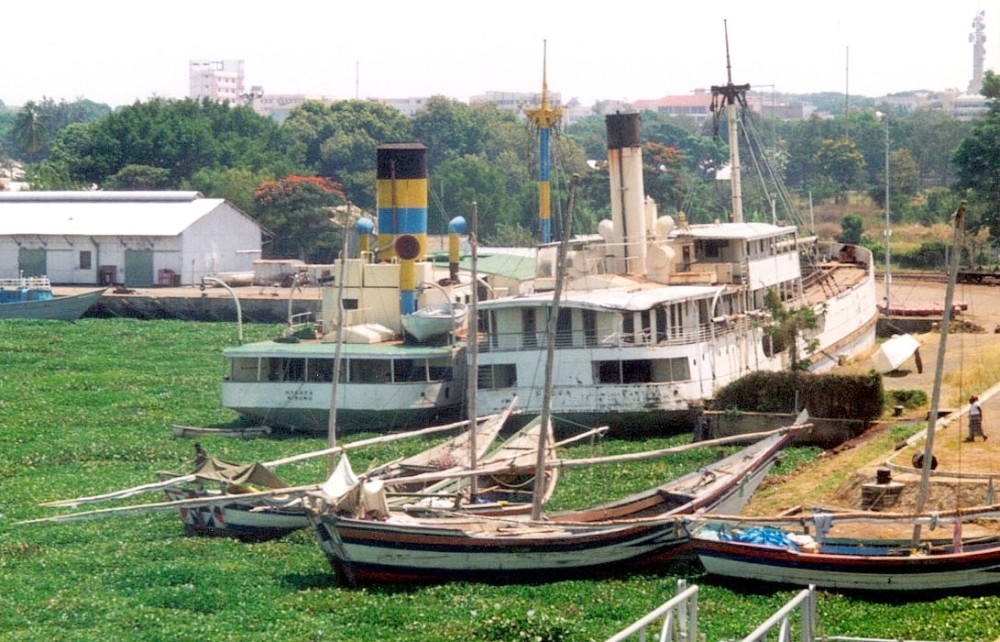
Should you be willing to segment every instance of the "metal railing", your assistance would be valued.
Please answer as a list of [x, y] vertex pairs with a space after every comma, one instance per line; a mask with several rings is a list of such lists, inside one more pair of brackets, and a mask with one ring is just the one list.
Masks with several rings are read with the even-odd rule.
[[[776, 633], [776, 642], [791, 642], [797, 638], [801, 642], [920, 642], [898, 638], [868, 638], [817, 634], [818, 625], [815, 584], [801, 591], [750, 634], [739, 642], [766, 642], [772, 634]], [[653, 629], [659, 628], [657, 640], [661, 642], [701, 642], [698, 633], [698, 585], [687, 588], [685, 580], [678, 580], [678, 595], [605, 641], [610, 642], [622, 642], [633, 639], [645, 642]]]
[[678, 594], [673, 598], [605, 641], [606, 642], [622, 642], [633, 638], [645, 642], [650, 629], [658, 628], [659, 632], [656, 639], [660, 642], [700, 642], [697, 630], [698, 612], [697, 598], [698, 590], [697, 584], [687, 589], [685, 580], [678, 580]]
[[33, 276], [25, 277], [24, 276], [12, 278], [0, 278], [0, 288], [27, 289], [48, 289], [52, 286], [47, 276]]
[[803, 642], [811, 642], [816, 640], [816, 615], [815, 586], [811, 585], [808, 589], [803, 589], [793, 598], [749, 635], [741, 640], [744, 642], [762, 642], [768, 640], [768, 635], [772, 630], [777, 629], [777, 642], [791, 642], [793, 638], [792, 626], [794, 615], [798, 614], [799, 626], [799, 639]]
[[[687, 345], [706, 341], [733, 333], [744, 333], [760, 321], [752, 319], [748, 314], [728, 321], [721, 321], [680, 329], [668, 329], [664, 331], [642, 330], [631, 332], [615, 332], [599, 335], [580, 330], [563, 331], [556, 334], [555, 342], [556, 348], [618, 348], [622, 347]], [[479, 351], [484, 352], [532, 351], [546, 348], [547, 338], [543, 332], [527, 333], [516, 331], [512, 332], [493, 332], [479, 341]]]

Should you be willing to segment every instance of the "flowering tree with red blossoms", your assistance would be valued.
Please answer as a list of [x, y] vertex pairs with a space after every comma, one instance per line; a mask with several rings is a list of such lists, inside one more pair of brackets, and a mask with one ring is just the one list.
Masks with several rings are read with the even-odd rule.
[[264, 182], [257, 187], [254, 194], [258, 221], [274, 235], [274, 240], [265, 252], [266, 258], [295, 258], [310, 262], [332, 262], [339, 245], [340, 231], [330, 219], [334, 216], [335, 208], [345, 203], [346, 199], [340, 184], [325, 177], [310, 177], [293, 175], [280, 180]]

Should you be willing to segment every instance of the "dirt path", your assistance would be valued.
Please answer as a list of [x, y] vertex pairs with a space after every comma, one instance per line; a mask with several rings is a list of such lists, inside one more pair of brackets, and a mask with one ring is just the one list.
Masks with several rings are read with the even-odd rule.
[[[933, 439], [933, 454], [938, 462], [926, 510], [946, 510], [986, 503], [992, 495], [990, 488], [994, 482], [1000, 502], [1000, 395], [994, 386], [1000, 379], [1000, 334], [993, 332], [1000, 322], [1000, 287], [958, 284], [954, 299], [969, 306], [955, 319], [963, 331], [948, 335], [939, 408], [942, 418]], [[800, 506], [830, 506], [861, 508], [861, 485], [875, 482], [878, 468], [889, 468], [894, 481], [905, 486], [892, 511], [911, 509], [916, 501], [919, 475], [912, 467], [913, 455], [924, 452], [928, 406], [879, 423], [863, 435], [828, 453], [800, 474], [772, 480], [757, 493], [745, 512], [749, 514], [772, 514]], [[939, 348], [939, 330], [917, 335], [923, 367], [920, 373], [913, 357], [896, 372], [883, 378], [885, 389], [924, 389], [930, 403]], [[890, 287], [891, 301], [905, 303], [944, 302], [946, 285], [942, 284], [899, 280]], [[984, 408], [984, 429], [990, 440], [965, 443], [968, 428], [966, 412], [968, 395], [979, 394]], [[870, 354], [861, 356], [842, 368], [847, 372], [867, 372], [871, 369]], [[903, 444], [907, 433], [918, 432]]]

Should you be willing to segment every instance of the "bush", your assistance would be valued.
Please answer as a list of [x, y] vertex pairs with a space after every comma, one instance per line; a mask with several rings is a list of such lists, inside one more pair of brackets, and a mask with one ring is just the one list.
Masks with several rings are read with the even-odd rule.
[[928, 401], [926, 392], [918, 389], [900, 389], [898, 390], [890, 390], [886, 391], [887, 401], [888, 405], [896, 406], [901, 405], [908, 409], [914, 409], [926, 405]]
[[867, 375], [814, 374], [799, 372], [756, 372], [742, 378], [721, 390], [711, 405], [716, 409], [734, 409], [750, 412], [790, 413], [796, 411], [796, 400], [799, 408], [807, 408], [812, 416], [827, 418], [845, 418], [871, 421], [881, 417], [885, 402], [881, 376], [874, 372]]

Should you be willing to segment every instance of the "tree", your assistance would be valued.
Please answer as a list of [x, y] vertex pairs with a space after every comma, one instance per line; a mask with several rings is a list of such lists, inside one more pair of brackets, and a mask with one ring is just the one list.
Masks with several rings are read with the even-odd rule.
[[64, 166], [72, 178], [83, 185], [100, 185], [128, 165], [141, 165], [167, 170], [169, 178], [168, 188], [177, 189], [197, 171], [204, 168], [245, 167], [256, 170], [267, 167], [285, 172], [296, 167], [288, 161], [289, 144], [274, 121], [254, 113], [249, 107], [235, 107], [205, 99], [201, 101], [153, 99], [122, 108], [96, 122], [61, 132], [53, 148], [52, 160]]
[[953, 155], [963, 139], [972, 129], [971, 123], [954, 119], [948, 114], [942, 111], [922, 109], [905, 118], [899, 119], [899, 146], [909, 150], [919, 170], [921, 186], [933, 186], [944, 187], [951, 183], [953, 168], [951, 163]]
[[423, 109], [414, 115], [412, 123], [414, 137], [428, 147], [428, 163], [432, 166], [439, 166], [450, 160], [469, 155], [481, 153], [487, 132], [478, 122], [472, 106], [441, 96], [434, 96], [427, 101]]
[[411, 123], [403, 114], [393, 107], [369, 101], [349, 100], [334, 102], [328, 105], [315, 101], [309, 101], [294, 109], [282, 125], [282, 131], [294, 144], [297, 163], [322, 176], [326, 176], [339, 183], [352, 203], [364, 209], [373, 209], [375, 205], [375, 168], [377, 147], [383, 143], [410, 140], [412, 136]]
[[[771, 316], [771, 323], [764, 329], [771, 339], [775, 354], [787, 348], [789, 352], [789, 366], [792, 371], [808, 369], [808, 362], [799, 358], [799, 337], [807, 330], [815, 330], [818, 326], [818, 318], [815, 311], [809, 306], [786, 308], [775, 291], [771, 289], [765, 295], [765, 305]], [[807, 354], [812, 354], [818, 346], [819, 340], [815, 338], [806, 341], [805, 348]]]
[[456, 215], [468, 216], [473, 201], [477, 202], [479, 221], [479, 236], [486, 244], [495, 243], [495, 235], [502, 225], [514, 226], [520, 224], [520, 218], [516, 203], [505, 188], [505, 176], [498, 164], [492, 163], [476, 154], [444, 162], [434, 173], [435, 177], [434, 185], [440, 190], [438, 196], [433, 199], [441, 208], [441, 221], [446, 222]]
[[104, 185], [106, 189], [128, 191], [163, 190], [168, 188], [170, 183], [170, 173], [166, 169], [141, 165], [127, 165], [109, 178]]
[[41, 159], [46, 148], [47, 131], [42, 121], [42, 114], [37, 104], [30, 100], [16, 115], [12, 128], [13, 137], [17, 151], [13, 152], [26, 162], [36, 162]]
[[864, 158], [850, 139], [841, 138], [834, 140], [829, 139], [824, 140], [814, 156], [814, 161], [820, 169], [832, 180], [836, 183], [842, 192], [857, 188], [862, 184], [865, 167]]
[[[904, 220], [904, 215], [909, 209], [910, 200], [919, 192], [919, 185], [920, 181], [918, 168], [909, 149], [900, 149], [890, 153], [889, 162], [889, 172], [890, 214], [892, 222], [898, 222]], [[886, 185], [884, 163], [881, 171], [877, 174], [878, 181], [870, 187], [869, 193], [876, 206], [884, 209], [886, 202]]]
[[257, 220], [276, 237], [266, 253], [269, 258], [296, 258], [308, 262], [326, 263], [333, 261], [340, 246], [338, 232], [330, 220], [336, 208], [347, 201], [339, 183], [322, 177], [289, 176], [281, 180], [262, 183], [254, 193], [254, 197]]
[[276, 178], [268, 169], [255, 170], [239, 167], [228, 168], [207, 168], [199, 170], [191, 179], [182, 185], [182, 188], [200, 192], [208, 197], [224, 199], [245, 213], [252, 216], [256, 214], [256, 203], [254, 195], [259, 185]]
[[39, 162], [48, 159], [53, 140], [61, 130], [75, 123], [94, 122], [112, 112], [109, 106], [82, 99], [69, 103], [64, 100], [57, 103], [50, 98], [43, 98], [40, 102], [30, 101], [21, 108], [14, 117], [14, 121], [5, 136], [10, 155], [25, 162]]
[[982, 93], [989, 101], [990, 108], [986, 116], [974, 124], [971, 132], [960, 144], [953, 158], [957, 176], [956, 189], [964, 193], [969, 202], [967, 228], [973, 234], [983, 225], [987, 226], [994, 241], [1000, 238], [1000, 152], [1000, 76], [988, 69], [984, 75]]
[[862, 242], [863, 222], [860, 216], [854, 215], [846, 215], [840, 220], [841, 228], [841, 234], [835, 239], [839, 242], [858, 245]]
[[643, 184], [648, 196], [652, 197], [659, 207], [674, 211], [679, 210], [682, 206], [687, 192], [688, 180], [683, 153], [676, 148], [650, 142], [644, 145], [643, 156]]

